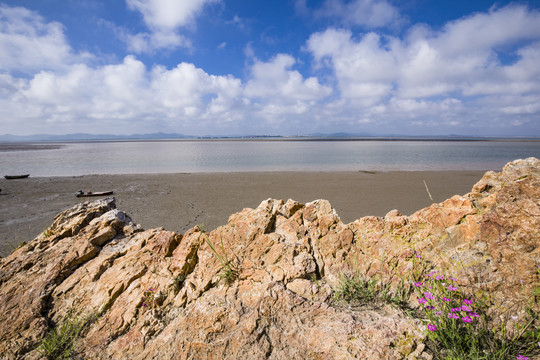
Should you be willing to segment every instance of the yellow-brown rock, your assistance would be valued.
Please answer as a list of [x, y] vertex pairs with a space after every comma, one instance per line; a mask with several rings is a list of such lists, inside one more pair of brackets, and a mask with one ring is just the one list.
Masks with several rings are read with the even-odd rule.
[[508, 163], [500, 173], [489, 172], [464, 196], [456, 196], [407, 216], [393, 210], [383, 218], [366, 217], [345, 225], [326, 200], [318, 200], [304, 205], [294, 201], [265, 200], [255, 209], [246, 209], [230, 217], [229, 223], [208, 233], [196, 226], [183, 235], [161, 229], [142, 230], [127, 215], [115, 209], [113, 198], [81, 204], [58, 215], [49, 229], [0, 262], [0, 359], [40, 359], [36, 348], [40, 338], [63, 319], [71, 309], [98, 315], [74, 345], [77, 358], [88, 359], [431, 359], [424, 345], [425, 331], [421, 321], [387, 305], [376, 307], [348, 307], [329, 301], [341, 273], [359, 272], [365, 275], [376, 275], [394, 282], [411, 274], [417, 255], [422, 256], [426, 269], [437, 268], [457, 278], [460, 284], [473, 291], [487, 290], [496, 306], [509, 308], [524, 305], [538, 284], [540, 213], [540, 160], [529, 158]]

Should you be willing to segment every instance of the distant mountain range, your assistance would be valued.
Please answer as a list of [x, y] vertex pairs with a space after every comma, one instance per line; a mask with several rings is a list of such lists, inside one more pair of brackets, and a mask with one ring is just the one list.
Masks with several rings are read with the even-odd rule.
[[[501, 137], [473, 137], [457, 135], [421, 136], [387, 135], [377, 135], [366, 133], [334, 133], [330, 134], [316, 133], [307, 135], [297, 136], [261, 135], [241, 135], [219, 136], [211, 135], [197, 136], [193, 136], [174, 133], [167, 133], [160, 132], [148, 134], [116, 135], [108, 134], [96, 134], [80, 133], [60, 135], [42, 134], [28, 135], [24, 136], [7, 134], [0, 136], [0, 142], [39, 142], [43, 141], [48, 142], [79, 141], [110, 141], [133, 140], [150, 140], [209, 139], [292, 139], [315, 140], [325, 139], [346, 140], [364, 139], [369, 140], [485, 140], [504, 139]], [[511, 137], [508, 139], [527, 139], [524, 137]], [[531, 138], [537, 140], [540, 138]]]
[[164, 133], [158, 132], [160, 133], [124, 135], [100, 134], [94, 134], [80, 133], [60, 135], [42, 134], [29, 135], [23, 136], [7, 134], [3, 135], [0, 135], [0, 142], [21, 142], [44, 141], [94, 141], [117, 140], [140, 140], [185, 139], [189, 139], [191, 138], [196, 139], [197, 137], [182, 135], [183, 134]]

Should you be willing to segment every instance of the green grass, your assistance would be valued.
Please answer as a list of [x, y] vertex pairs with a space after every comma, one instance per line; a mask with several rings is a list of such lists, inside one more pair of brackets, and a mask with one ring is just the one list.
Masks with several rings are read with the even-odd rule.
[[411, 291], [411, 287], [407, 285], [403, 279], [393, 288], [390, 284], [374, 277], [366, 277], [356, 273], [353, 275], [340, 274], [338, 284], [333, 294], [333, 298], [336, 302], [341, 300], [350, 303], [361, 305], [377, 303], [383, 303], [406, 309]]
[[72, 358], [75, 346], [75, 342], [81, 335], [88, 325], [92, 323], [98, 317], [94, 314], [85, 316], [70, 309], [60, 324], [47, 333], [40, 343], [36, 350], [47, 359], [70, 359]]
[[214, 255], [218, 260], [221, 264], [221, 269], [219, 275], [220, 278], [224, 280], [226, 284], [230, 284], [234, 282], [238, 278], [239, 272], [238, 266], [229, 260], [223, 244], [223, 240], [221, 237], [221, 249], [222, 255], [218, 253], [206, 234], [203, 234], [205, 240], [211, 249]]

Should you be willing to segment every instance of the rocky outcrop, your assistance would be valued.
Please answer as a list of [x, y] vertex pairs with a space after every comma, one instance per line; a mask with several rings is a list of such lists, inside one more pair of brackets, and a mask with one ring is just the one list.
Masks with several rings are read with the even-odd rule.
[[96, 314], [95, 319], [76, 341], [75, 347], [78, 358], [87, 359], [425, 359], [432, 358], [424, 345], [425, 328], [420, 321], [389, 305], [350, 307], [330, 301], [341, 273], [358, 272], [383, 278], [390, 282], [405, 278], [418, 266], [417, 256], [422, 256], [424, 271], [438, 268], [455, 277], [462, 286], [473, 292], [487, 291], [495, 307], [518, 308], [530, 300], [530, 294], [538, 284], [540, 213], [540, 160], [529, 158], [508, 163], [500, 173], [488, 172], [466, 196], [456, 196], [405, 217], [394, 209], [384, 217], [366, 217], [344, 225], [328, 202], [321, 199], [307, 204], [270, 199], [263, 202], [255, 209], [246, 209], [230, 217], [228, 224], [207, 234], [197, 226], [182, 235], [161, 229], [143, 230], [116, 208], [112, 198], [81, 204], [58, 215], [49, 229], [0, 262], [0, 357], [11, 359], [37, 359], [41, 356], [35, 349], [40, 338], [63, 319], [71, 309]]

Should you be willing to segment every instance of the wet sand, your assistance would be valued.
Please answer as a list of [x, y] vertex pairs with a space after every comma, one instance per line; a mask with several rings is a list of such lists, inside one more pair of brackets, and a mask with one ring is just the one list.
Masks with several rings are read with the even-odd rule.
[[[8, 255], [22, 240], [28, 242], [52, 223], [54, 217], [60, 212], [87, 199], [74, 197], [78, 190], [98, 192], [112, 190], [118, 207], [146, 229], [160, 227], [182, 233], [195, 225], [203, 224], [208, 231], [227, 223], [229, 215], [247, 208], [255, 208], [266, 198], [293, 199], [304, 203], [318, 199], [328, 199], [345, 224], [367, 215], [384, 216], [389, 210], [396, 209], [408, 215], [435, 202], [441, 202], [453, 195], [467, 193], [482, 176], [484, 171], [434, 171], [430, 172], [272, 172], [122, 175], [92, 175], [76, 177], [42, 177], [13, 180], [0, 179], [0, 256]], [[424, 184], [424, 179], [434, 200], [430, 199]]]

